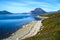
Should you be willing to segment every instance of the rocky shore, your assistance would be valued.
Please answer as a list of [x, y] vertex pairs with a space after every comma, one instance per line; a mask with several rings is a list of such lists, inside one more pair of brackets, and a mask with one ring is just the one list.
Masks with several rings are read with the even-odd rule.
[[[22, 26], [22, 28], [17, 31], [16, 32], [12, 34], [13, 35], [7, 38], [2, 40], [22, 40], [29, 37], [35, 36], [39, 31], [43, 29], [42, 20], [47, 18], [49, 17], [42, 17], [44, 19], [40, 20], [36, 20], [31, 22], [27, 24]], [[41, 18], [41, 17], [37, 17], [40, 18]]]
[[29, 23], [25, 25], [23, 25], [23, 27], [14, 33], [13, 32], [12, 36], [11, 36], [8, 38], [2, 40], [22, 40], [29, 37], [36, 35], [40, 30], [40, 28], [42, 25], [41, 21], [43, 20], [38, 20], [40, 21], [34, 21]]

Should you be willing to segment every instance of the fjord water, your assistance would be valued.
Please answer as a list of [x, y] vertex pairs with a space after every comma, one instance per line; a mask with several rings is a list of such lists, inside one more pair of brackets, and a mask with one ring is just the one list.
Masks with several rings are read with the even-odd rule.
[[5, 38], [9, 36], [11, 35], [9, 34], [13, 34], [11, 33], [15, 32], [22, 27], [22, 25], [26, 24], [34, 20], [35, 20], [34, 17], [29, 14], [3, 14], [1, 15], [0, 16], [0, 39]]

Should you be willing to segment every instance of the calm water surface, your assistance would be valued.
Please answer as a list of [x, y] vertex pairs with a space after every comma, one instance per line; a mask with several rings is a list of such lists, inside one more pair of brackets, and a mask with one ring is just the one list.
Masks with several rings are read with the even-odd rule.
[[3, 15], [5, 14], [1, 15], [0, 16], [0, 39], [6, 38], [16, 31], [22, 27], [22, 25], [23, 25], [35, 20], [31, 15], [27, 14], [9, 14]]

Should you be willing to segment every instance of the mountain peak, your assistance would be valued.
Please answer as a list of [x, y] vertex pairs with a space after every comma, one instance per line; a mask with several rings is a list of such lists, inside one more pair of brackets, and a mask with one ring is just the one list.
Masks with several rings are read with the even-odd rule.
[[41, 15], [46, 13], [43, 9], [39, 8], [34, 9], [36, 10], [31, 11], [32, 14], [37, 15]]
[[41, 8], [37, 8], [34, 10], [43, 10]]
[[9, 12], [5, 10], [4, 10], [1, 12]]

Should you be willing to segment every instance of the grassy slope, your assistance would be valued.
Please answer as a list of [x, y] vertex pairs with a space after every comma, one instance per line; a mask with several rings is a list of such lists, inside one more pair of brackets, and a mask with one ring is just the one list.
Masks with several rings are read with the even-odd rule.
[[43, 30], [41, 30], [38, 34], [33, 37], [31, 37], [24, 40], [60, 40], [60, 13], [58, 13], [56, 14], [45, 15], [43, 16], [48, 16], [49, 18], [42, 21], [44, 28], [43, 26]]

